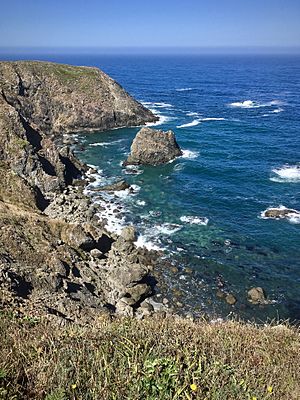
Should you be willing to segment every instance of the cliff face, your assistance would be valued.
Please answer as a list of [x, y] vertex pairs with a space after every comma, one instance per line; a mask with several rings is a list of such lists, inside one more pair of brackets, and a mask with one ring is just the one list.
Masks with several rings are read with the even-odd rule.
[[89, 315], [95, 315], [104, 308], [115, 309], [128, 315], [132, 315], [151, 291], [147, 278], [151, 262], [146, 255], [136, 250], [132, 242], [122, 238], [115, 240], [103, 229], [96, 216], [97, 208], [82, 194], [82, 185], [74, 186], [75, 179], [83, 176], [87, 166], [80, 163], [67, 146], [58, 145], [61, 134], [79, 131], [103, 130], [123, 126], [139, 125], [157, 118], [131, 97], [114, 81], [98, 69], [37, 62], [0, 62], [0, 307], [12, 306], [28, 314], [46, 313], [69, 320], [89, 320]]

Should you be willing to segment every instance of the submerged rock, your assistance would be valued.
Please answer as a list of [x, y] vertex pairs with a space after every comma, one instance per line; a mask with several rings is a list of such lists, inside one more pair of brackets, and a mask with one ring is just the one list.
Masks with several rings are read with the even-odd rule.
[[157, 165], [166, 163], [183, 154], [179, 146], [176, 141], [174, 133], [170, 130], [166, 132], [146, 127], [143, 127], [137, 134], [131, 146], [131, 152], [124, 164], [125, 165]]
[[237, 301], [236, 297], [235, 296], [231, 294], [227, 294], [225, 298], [225, 301], [230, 305], [234, 305]]

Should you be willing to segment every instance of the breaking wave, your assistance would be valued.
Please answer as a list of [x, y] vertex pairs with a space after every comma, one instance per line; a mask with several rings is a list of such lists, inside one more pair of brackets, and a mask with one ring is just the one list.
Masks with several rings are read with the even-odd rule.
[[185, 216], [181, 216], [180, 219], [182, 222], [190, 224], [204, 225], [205, 227], [208, 224], [209, 220], [208, 218], [204, 217]]
[[271, 176], [270, 180], [276, 182], [284, 183], [286, 182], [290, 182], [294, 183], [296, 182], [300, 182], [300, 165], [285, 165], [284, 167], [278, 168], [273, 169], [272, 172], [276, 175], [272, 177]]
[[182, 150], [182, 154], [183, 153], [181, 157], [182, 158], [190, 159], [194, 159], [198, 157], [199, 153], [200, 152], [188, 150]]
[[247, 100], [239, 102], [235, 102], [228, 104], [232, 107], [243, 108], [247, 109], [256, 108], [267, 107], [278, 106], [283, 104], [282, 101], [278, 100], [273, 100], [269, 102], [265, 103], [262, 103], [250, 100]]
[[184, 124], [177, 126], [177, 128], [183, 128], [196, 126], [200, 124], [202, 122], [198, 119], [193, 120], [192, 122]]

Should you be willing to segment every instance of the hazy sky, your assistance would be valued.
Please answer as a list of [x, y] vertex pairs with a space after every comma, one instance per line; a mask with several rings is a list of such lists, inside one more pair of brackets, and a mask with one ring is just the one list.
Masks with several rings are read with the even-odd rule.
[[282, 47], [300, 46], [300, 0], [151, 0], [97, 0], [0, 0], [0, 46], [19, 46], [83, 47], [87, 46], [94, 47], [153, 46], [151, 47], [176, 46], [184, 47], [189, 46], [278, 46]]

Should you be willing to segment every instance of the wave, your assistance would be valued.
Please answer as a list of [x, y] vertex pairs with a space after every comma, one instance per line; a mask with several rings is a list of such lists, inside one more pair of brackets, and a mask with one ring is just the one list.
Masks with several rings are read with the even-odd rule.
[[153, 240], [146, 235], [142, 235], [140, 234], [137, 239], [135, 243], [136, 246], [140, 248], [145, 248], [148, 250], [162, 251], [166, 249], [165, 248], [156, 244]]
[[180, 219], [182, 222], [192, 224], [202, 225], [206, 226], [208, 224], [209, 220], [208, 218], [204, 217], [185, 216], [181, 216]]
[[284, 167], [278, 168], [273, 169], [272, 172], [277, 176], [269, 178], [272, 181], [284, 183], [287, 182], [300, 182], [300, 165], [285, 165]]
[[[299, 211], [294, 209], [290, 209], [282, 205], [278, 206], [280, 207], [270, 207], [265, 210], [265, 211], [261, 212], [260, 217], [263, 219], [281, 219], [279, 220], [285, 219], [289, 222], [295, 224], [300, 224], [300, 213]], [[275, 213], [280, 210], [283, 213], [278, 213], [278, 215], [268, 215], [268, 211], [269, 212], [272, 211]]]
[[183, 128], [195, 126], [199, 125], [202, 122], [198, 119], [193, 120], [192, 122], [184, 124], [177, 126], [177, 128]]
[[265, 103], [260, 103], [255, 101], [249, 100], [244, 100], [246, 101], [238, 102], [234, 102], [229, 104], [231, 107], [244, 108], [248, 109], [255, 108], [267, 107], [278, 106], [283, 104], [283, 102], [279, 100], [273, 100], [269, 102]]
[[194, 159], [198, 157], [199, 153], [200, 152], [188, 150], [182, 150], [182, 154], [183, 153], [181, 157], [182, 158], [190, 159]]
[[175, 90], [179, 92], [190, 91], [194, 89], [190, 87], [185, 87], [187, 88], [179, 88]]
[[119, 143], [124, 141], [126, 139], [121, 139], [117, 140], [109, 142], [104, 142], [92, 143], [88, 145], [90, 146], [101, 146], [105, 147]]
[[187, 112], [186, 115], [189, 116], [199, 116], [199, 113], [197, 112]]
[[201, 123], [203, 121], [222, 121], [226, 119], [222, 117], [217, 118], [219, 117], [207, 117], [209, 118], [204, 118], [200, 119]]
[[147, 203], [143, 200], [137, 200], [136, 203], [138, 206], [145, 206], [146, 204]]
[[147, 107], [158, 108], [172, 108], [175, 107], [171, 104], [163, 102], [143, 102], [143, 101], [140, 103]]
[[165, 223], [161, 224], [157, 224], [153, 226], [145, 228], [142, 233], [138, 237], [135, 243], [138, 247], [144, 247], [150, 250], [164, 251], [166, 248], [163, 244], [162, 239], [166, 236], [170, 236], [182, 229], [182, 225], [171, 223]]
[[174, 118], [175, 117], [166, 116], [159, 113], [152, 109], [148, 109], [153, 112], [153, 114], [157, 116], [159, 119], [158, 121], [154, 122], [149, 122], [144, 125], [150, 127], [155, 126], [162, 125], [168, 122], [173, 120]]
[[165, 223], [161, 225], [155, 225], [154, 228], [159, 234], [167, 235], [171, 235], [178, 231], [182, 229], [182, 225], [170, 223]]

